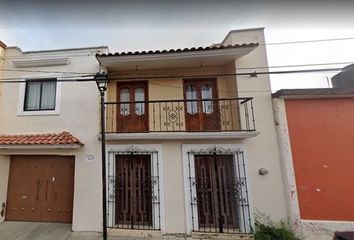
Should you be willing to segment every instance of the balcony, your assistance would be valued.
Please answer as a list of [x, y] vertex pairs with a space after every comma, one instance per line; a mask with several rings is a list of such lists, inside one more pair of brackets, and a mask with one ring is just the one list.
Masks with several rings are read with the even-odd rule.
[[124, 102], [105, 102], [106, 120], [106, 132], [108, 140], [137, 138], [141, 139], [160, 138], [190, 138], [203, 136], [208, 139], [223, 136], [227, 138], [243, 138], [252, 137], [258, 134], [255, 128], [255, 122], [252, 98], [226, 98], [195, 100], [159, 100]]

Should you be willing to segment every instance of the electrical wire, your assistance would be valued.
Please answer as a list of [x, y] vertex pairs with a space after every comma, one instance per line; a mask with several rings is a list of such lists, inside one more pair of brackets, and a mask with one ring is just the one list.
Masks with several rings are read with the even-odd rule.
[[[27, 52], [23, 52], [21, 56], [10, 56], [0, 57], [0, 59], [4, 60], [9, 59], [24, 59], [28, 58], [35, 59], [41, 59], [44, 57], [53, 57], [54, 54], [57, 57], [74, 57], [93, 56], [97, 53], [100, 48], [91, 48], [95, 50], [93, 50], [88, 53], [82, 53], [83, 51], [87, 51], [87, 49], [77, 50], [64, 49], [59, 51], [57, 50], [34, 51]], [[33, 56], [32, 54], [39, 54], [41, 55], [39, 56]], [[27, 56], [28, 53], [32, 55], [31, 56]], [[55, 54], [52, 53], [55, 52]]]
[[283, 68], [292, 68], [299, 67], [316, 66], [320, 66], [337, 65], [341, 65], [354, 64], [354, 61], [350, 61], [352, 62], [344, 62], [326, 63], [322, 63], [304, 64], [286, 65], [271, 66], [265, 67], [246, 67], [236, 68], [239, 70], [246, 70], [256, 69], [260, 69]]
[[[265, 46], [270, 45], [268, 46], [274, 45], [278, 45], [297, 44], [311, 43], [322, 42], [339, 41], [350, 40], [354, 40], [354, 37], [347, 37], [345, 38], [341, 38], [321, 39], [309, 40], [289, 41], [280, 42], [266, 43], [260, 43], [259, 45]], [[70, 55], [76, 52], [68, 50], [71, 54], [67, 54], [63, 53], [62, 55], [55, 55], [57, 56], [66, 57], [70, 56], [71, 57], [92, 56], [97, 53], [97, 51], [101, 48], [98, 48], [93, 51], [92, 51], [88, 54], [76, 54]], [[27, 57], [21, 56], [14, 56], [10, 57], [0, 57], [0, 59], [21, 59]], [[42, 53], [38, 58], [42, 58], [44, 56], [53, 56], [53, 54], [44, 54]], [[36, 57], [31, 56], [31, 58], [36, 58]], [[76, 51], [81, 53], [82, 51], [78, 50], [80, 51]], [[32, 55], [32, 52], [28, 53]], [[36, 53], [35, 50], [34, 53]]]
[[67, 75], [63, 76], [64, 75], [52, 75], [38, 76], [20, 77], [1, 78], [0, 79], [0, 83], [3, 82], [11, 82], [17, 80], [22, 80], [22, 82], [25, 82], [27, 78], [27, 80], [41, 79], [58, 78], [60, 78], [56, 81], [68, 81], [68, 79], [59, 79], [62, 78], [81, 78], [90, 77], [93, 79], [94, 74], [90, 74], [86, 75], [70, 75], [72, 76]]
[[[319, 63], [305, 64], [285, 65], [271, 66], [265, 67], [267, 66], [261, 67], [263, 66], [251, 67], [245, 67], [237, 68], [237, 70], [244, 70], [261, 69], [282, 68], [306, 67], [318, 66], [339, 65], [350, 64], [354, 64], [354, 60], [350, 62], [344, 62], [324, 63]], [[23, 72], [44, 73], [48, 73], [69, 74], [80, 74], [95, 75], [95, 73], [87, 72], [80, 72], [68, 71], [70, 72], [62, 71], [55, 71], [35, 70], [14, 69], [2, 69], [3, 71], [10, 72]], [[110, 75], [118, 75], [121, 73], [110, 73]]]
[[340, 71], [343, 69], [341, 68], [325, 68], [323, 69], [307, 69], [297, 70], [275, 71], [262, 71], [258, 72], [256, 71], [252, 72], [232, 73], [220, 73], [216, 74], [198, 75], [170, 75], [152, 76], [148, 76], [126, 77], [114, 77], [109, 79], [112, 80], [131, 80], [152, 79], [163, 79], [184, 78], [207, 78], [218, 77], [239, 76], [244, 76], [257, 77], [257, 75], [263, 75], [270, 74], [268, 75], [277, 74], [285, 74], [304, 73], [325, 72]]
[[[255, 67], [240, 67], [242, 68], [237, 67], [236, 70], [247, 70], [260, 69], [264, 69], [281, 68], [289, 68], [302, 67], [319, 66], [337, 65], [352, 64], [354, 64], [354, 60], [353, 62], [345, 62], [327, 63], [319, 63], [309, 64], [291, 65], [281, 65], [277, 66], [259, 67], [261, 66]], [[121, 75], [121, 73], [115, 72], [111, 73], [109, 73], [110, 76], [119, 75]], [[246, 75], [248, 75], [247, 72]], [[342, 71], [342, 68], [341, 69]]]
[[290, 41], [280, 42], [268, 43], [258, 44], [261, 45], [279, 45], [294, 44], [311, 43], [321, 42], [336, 41], [350, 40], [354, 40], [354, 37], [347, 37], [345, 38], [338, 38], [326, 39], [308, 40]]
[[[288, 65], [268, 66], [245, 67], [237, 68], [237, 70], [243, 70], [262, 69], [283, 68], [307, 67], [314, 66], [322, 66], [335, 65], [354, 64], [354, 60], [350, 62], [343, 62], [323, 63], [304, 64], [292, 65]], [[43, 73], [47, 73], [68, 74], [82, 74], [93, 75], [96, 73], [86, 72], [65, 71], [55, 71], [35, 70], [14, 69], [2, 69], [3, 71], [18, 72], [26, 72]], [[121, 73], [110, 73], [110, 75], [118, 75]]]
[[[224, 73], [200, 75], [172, 75], [150, 76], [124, 77], [117, 77], [110, 78], [108, 79], [116, 81], [123, 80], [130, 80], [153, 79], [163, 79], [186, 78], [205, 78], [235, 76], [245, 76], [256, 77], [259, 75], [285, 74], [308, 73], [323, 72], [327, 72], [340, 71], [343, 69], [341, 68], [324, 68], [320, 69], [307, 69], [297, 70], [275, 71], [262, 71], [258, 72], [256, 71], [252, 72], [234, 73]], [[72, 76], [71, 78], [86, 77], [93, 77], [89, 79], [59, 79], [56, 81], [64, 82], [68, 82], [73, 81], [71, 82], [79, 81], [77, 82], [88, 81], [94, 81], [93, 76], [91, 75], [84, 75], [80, 76]], [[27, 82], [22, 78], [0, 78], [0, 83]], [[64, 76], [53, 76], [60, 78]], [[45, 76], [46, 78], [50, 78], [49, 76]], [[34, 75], [32, 78], [35, 79]], [[64, 77], [70, 78], [69, 76]], [[40, 77], [43, 78], [43, 76]]]
[[[218, 89], [218, 92], [235, 93], [235, 94], [239, 92], [271, 92], [271, 90], [255, 90], [243, 91], [233, 90], [235, 91], [231, 90], [224, 90]], [[149, 85], [153, 85], [160, 86], [168, 87], [178, 89], [183, 89], [183, 87], [175, 86], [165, 84], [155, 83], [151, 83], [150, 81]]]

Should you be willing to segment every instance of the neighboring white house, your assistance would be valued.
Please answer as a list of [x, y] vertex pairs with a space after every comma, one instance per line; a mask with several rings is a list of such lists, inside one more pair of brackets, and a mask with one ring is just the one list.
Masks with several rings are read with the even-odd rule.
[[[17, 47], [7, 47], [5, 58], [5, 69], [11, 69], [16, 71], [7, 71], [3, 73], [4, 78], [12, 79], [13, 83], [2, 83], [0, 101], [0, 166], [0, 200], [1, 204], [8, 202], [6, 206], [6, 215], [1, 217], [0, 221], [11, 220], [62, 222], [71, 222], [73, 231], [101, 231], [101, 178], [100, 143], [97, 137], [99, 130], [99, 95], [95, 82], [69, 82], [77, 76], [95, 73], [100, 69], [94, 54], [107, 51], [107, 47], [103, 47], [27, 52], [23, 52]], [[9, 179], [9, 173], [14, 174]], [[67, 170], [61, 172], [62, 167]], [[67, 179], [62, 182], [61, 177]], [[19, 83], [15, 81], [27, 81]]]
[[[268, 66], [263, 29], [232, 30], [221, 43], [212, 47], [108, 54], [106, 47], [22, 53], [18, 48], [7, 48], [5, 68], [20, 70], [5, 73], [5, 78], [27, 79], [26, 83], [2, 83], [3, 93], [0, 97], [0, 134], [12, 134], [13, 136], [0, 136], [0, 180], [8, 184], [0, 185], [0, 202], [7, 202], [5, 220], [21, 219], [28, 221], [72, 222], [74, 231], [101, 231], [102, 215], [99, 103], [97, 87], [94, 82], [64, 82], [69, 76], [91, 74], [103, 69], [108, 72], [110, 79], [107, 92], [106, 115], [108, 212], [107, 217], [110, 234], [128, 235], [161, 234], [180, 234], [191, 235], [203, 232], [239, 234], [251, 234], [256, 213], [265, 213], [275, 220], [287, 218], [286, 201], [272, 107], [270, 82], [269, 75], [252, 76], [248, 75], [235, 76], [236, 72], [253, 72], [252, 67]], [[17, 175], [28, 179], [25, 190], [19, 195], [17, 189], [21, 182]], [[33, 201], [36, 206], [28, 208], [14, 206], [28, 200]], [[70, 192], [55, 188], [61, 185], [71, 185]], [[74, 181], [60, 181], [56, 174]], [[73, 196], [72, 208], [68, 205]], [[29, 81], [33, 79], [42, 78], [41, 81]], [[32, 172], [28, 178], [27, 171]]]

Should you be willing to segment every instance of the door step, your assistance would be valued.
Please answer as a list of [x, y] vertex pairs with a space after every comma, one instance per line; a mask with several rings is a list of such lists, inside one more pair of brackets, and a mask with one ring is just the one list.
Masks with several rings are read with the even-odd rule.
[[236, 234], [218, 233], [192, 233], [192, 235], [189, 239], [194, 240], [192, 239], [205, 240], [249, 240], [254, 239], [254, 238], [252, 234]]
[[251, 234], [238, 234], [216, 233], [192, 233], [192, 235], [182, 234], [161, 234], [161, 232], [152, 230], [141, 230], [119, 229], [108, 229], [108, 234], [112, 239], [119, 240], [123, 239], [128, 240], [254, 240], [254, 236]]

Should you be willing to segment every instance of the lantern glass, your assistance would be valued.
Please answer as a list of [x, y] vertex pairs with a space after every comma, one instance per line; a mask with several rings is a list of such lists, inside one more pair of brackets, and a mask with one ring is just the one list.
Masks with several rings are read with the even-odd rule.
[[106, 73], [96, 73], [94, 77], [95, 80], [98, 88], [100, 92], [108, 90], [107, 89], [108, 81], [108, 77]]

